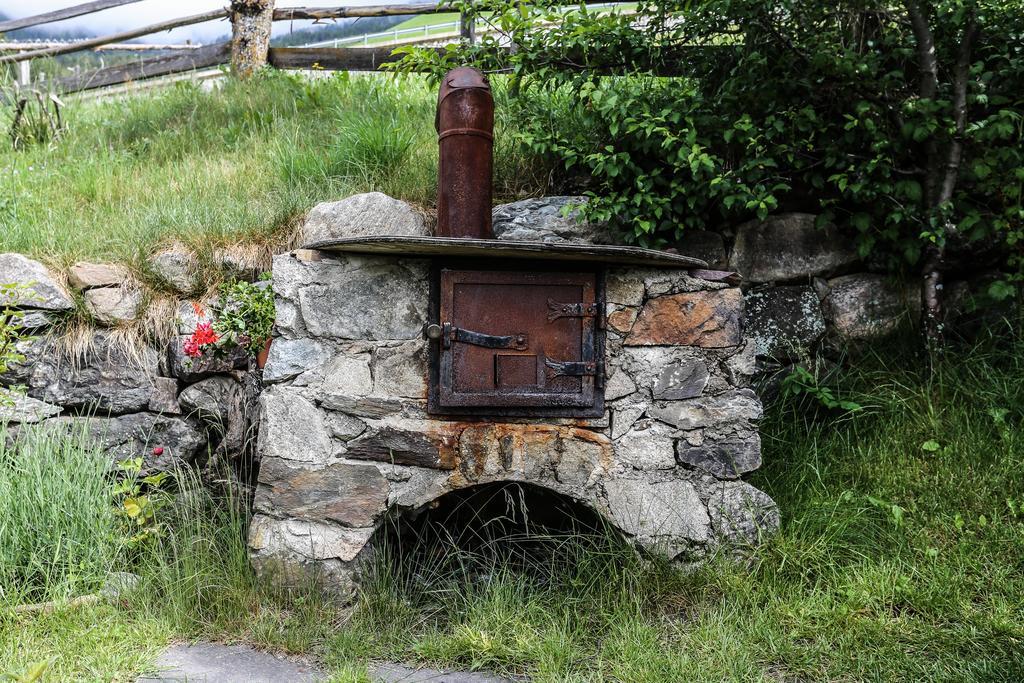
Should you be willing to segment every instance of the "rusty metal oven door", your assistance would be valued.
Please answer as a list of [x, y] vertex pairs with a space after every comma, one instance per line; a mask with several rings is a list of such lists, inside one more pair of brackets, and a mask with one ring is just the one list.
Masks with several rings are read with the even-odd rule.
[[572, 414], [589, 415], [601, 408], [603, 360], [598, 354], [600, 348], [598, 274], [593, 272], [513, 272], [442, 269], [440, 273], [439, 323], [437, 388], [432, 402], [439, 412], [456, 412], [460, 408], [531, 409], [522, 414]]

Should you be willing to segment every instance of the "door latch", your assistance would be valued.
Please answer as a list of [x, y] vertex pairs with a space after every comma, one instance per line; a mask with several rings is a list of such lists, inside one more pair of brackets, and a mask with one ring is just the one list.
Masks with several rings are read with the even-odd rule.
[[448, 349], [454, 342], [467, 344], [494, 349], [508, 349], [522, 351], [527, 349], [529, 345], [528, 334], [520, 333], [509, 335], [492, 335], [453, 326], [449, 321], [440, 325], [428, 324], [424, 329], [424, 333], [427, 338], [441, 341], [443, 348]]

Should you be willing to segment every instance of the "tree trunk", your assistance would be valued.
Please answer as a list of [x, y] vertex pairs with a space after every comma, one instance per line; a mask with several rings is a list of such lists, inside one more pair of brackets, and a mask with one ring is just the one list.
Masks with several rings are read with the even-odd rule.
[[232, 0], [230, 17], [232, 25], [231, 52], [231, 61], [233, 73], [240, 79], [248, 79], [261, 67], [267, 63], [274, 9], [274, 0]]
[[[929, 222], [933, 227], [942, 226], [936, 241], [925, 245], [922, 267], [922, 322], [926, 341], [934, 348], [941, 347], [943, 340], [943, 272], [945, 257], [945, 239], [957, 237], [957, 228], [948, 219], [949, 204], [953, 199], [960, 169], [967, 110], [967, 91], [971, 55], [979, 30], [976, 14], [972, 10], [962, 36], [952, 81], [954, 132], [944, 152], [940, 152], [938, 140], [933, 135], [927, 142], [926, 149], [925, 196]], [[939, 68], [934, 38], [925, 8], [916, 0], [904, 0], [916, 41], [920, 74], [919, 93], [922, 99], [934, 100], [938, 95], [938, 80]]]

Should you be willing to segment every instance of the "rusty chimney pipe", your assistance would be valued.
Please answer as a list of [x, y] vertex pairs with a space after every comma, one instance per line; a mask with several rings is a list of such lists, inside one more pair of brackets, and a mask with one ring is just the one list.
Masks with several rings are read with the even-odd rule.
[[435, 125], [439, 135], [438, 211], [437, 236], [493, 239], [491, 222], [494, 106], [488, 81], [482, 73], [470, 67], [459, 67], [447, 73], [443, 78], [439, 92]]

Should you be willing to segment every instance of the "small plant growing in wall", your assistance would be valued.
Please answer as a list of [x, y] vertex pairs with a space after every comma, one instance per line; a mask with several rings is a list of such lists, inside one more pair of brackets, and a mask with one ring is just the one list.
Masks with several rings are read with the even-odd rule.
[[143, 459], [138, 457], [119, 461], [118, 467], [122, 475], [113, 490], [115, 501], [115, 512], [123, 524], [127, 546], [132, 547], [148, 542], [161, 533], [161, 527], [157, 520], [157, 512], [169, 501], [169, 494], [163, 487], [170, 475], [166, 472], [160, 472], [146, 476], [141, 476]]
[[215, 308], [212, 322], [200, 323], [184, 343], [184, 353], [194, 359], [202, 357], [207, 353], [224, 354], [239, 348], [244, 349], [249, 355], [260, 358], [267, 350], [275, 317], [275, 311], [273, 293], [266, 281], [269, 275], [265, 273], [258, 283], [236, 280], [223, 283], [219, 291], [220, 302]]
[[[25, 334], [21, 324], [25, 314], [23, 310], [16, 308], [14, 302], [23, 301], [26, 297], [26, 286], [22, 284], [0, 284], [0, 375], [6, 373], [12, 365], [26, 361], [25, 357], [18, 348], [20, 342], [28, 340], [30, 336]], [[0, 407], [8, 406], [12, 404], [14, 400], [9, 390], [0, 392]]]

